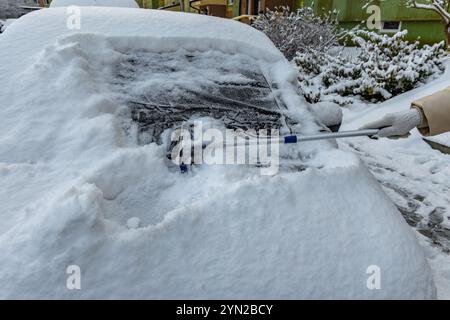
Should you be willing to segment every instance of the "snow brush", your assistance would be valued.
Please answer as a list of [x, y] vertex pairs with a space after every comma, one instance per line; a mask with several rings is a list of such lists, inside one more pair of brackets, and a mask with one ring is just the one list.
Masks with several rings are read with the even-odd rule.
[[[269, 141], [272, 143], [289, 144], [293, 144], [303, 142], [322, 140], [326, 140], [342, 138], [358, 137], [365, 136], [372, 137], [377, 135], [380, 129], [367, 129], [365, 130], [357, 130], [347, 131], [328, 133], [322, 133], [311, 135], [290, 135], [282, 136], [276, 139], [269, 138], [265, 141]], [[250, 139], [244, 142], [237, 143], [231, 144], [224, 144], [224, 146], [245, 146], [251, 144], [258, 144], [262, 141], [264, 141], [264, 139], [260, 137], [259, 139]]]
[[[311, 135], [290, 135], [282, 136], [276, 139], [269, 138], [266, 140], [272, 143], [289, 144], [294, 144], [302, 142], [314, 141], [321, 140], [326, 140], [343, 138], [358, 137], [367, 136], [371, 138], [375, 136], [379, 133], [379, 129], [369, 129], [365, 130], [361, 130], [345, 131], [333, 133], [322, 133]], [[252, 144], [259, 144], [260, 141], [265, 139], [258, 138], [260, 139], [251, 139], [244, 142], [238, 143], [228, 144], [224, 144], [221, 146], [231, 146], [233, 147], [244, 146]], [[183, 162], [180, 166], [181, 173], [186, 173], [188, 170], [188, 166]], [[204, 148], [207, 146], [203, 146], [203, 150]]]
[[359, 130], [347, 131], [332, 133], [323, 133], [311, 135], [303, 135], [305, 136], [297, 135], [291, 135], [280, 137], [279, 142], [286, 144], [292, 144], [302, 142], [321, 140], [335, 139], [342, 138], [356, 137], [367, 136], [372, 137], [377, 135], [379, 131], [378, 129], [370, 129], [366, 130]]

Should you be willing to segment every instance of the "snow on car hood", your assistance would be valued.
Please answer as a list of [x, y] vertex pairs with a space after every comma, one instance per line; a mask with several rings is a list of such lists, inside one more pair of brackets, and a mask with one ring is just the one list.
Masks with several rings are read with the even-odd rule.
[[[29, 298], [375, 298], [435, 298], [435, 289], [428, 265], [414, 235], [373, 178], [354, 156], [336, 149], [332, 143], [311, 143], [290, 147], [288, 153], [307, 167], [305, 171], [283, 170], [276, 176], [262, 176], [257, 168], [246, 166], [200, 166], [184, 176], [165, 165], [165, 147], [155, 144], [139, 145], [133, 125], [126, 122], [127, 106], [121, 104], [109, 83], [112, 67], [126, 52], [142, 50], [215, 50], [248, 54], [267, 66], [267, 74], [279, 84], [279, 92], [290, 112], [300, 120], [302, 133], [318, 130], [303, 100], [296, 95], [292, 83], [292, 69], [263, 34], [237, 22], [197, 15], [139, 10], [83, 8], [81, 33], [65, 30], [66, 10], [50, 9], [23, 16], [0, 37], [0, 50], [5, 58], [0, 60], [0, 215], [2, 222], [0, 226], [0, 297]], [[66, 270], [69, 265], [78, 265], [82, 273], [82, 290], [66, 289]], [[372, 270], [381, 271], [381, 290], [370, 290]], [[128, 223], [130, 218], [140, 218], [140, 224]]]

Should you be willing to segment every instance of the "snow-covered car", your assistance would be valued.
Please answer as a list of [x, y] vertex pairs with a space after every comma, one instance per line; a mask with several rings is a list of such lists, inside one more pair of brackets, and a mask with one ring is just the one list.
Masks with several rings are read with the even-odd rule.
[[[298, 134], [317, 133], [321, 128], [296, 90], [296, 72], [264, 34], [244, 24], [229, 20], [199, 15], [136, 9], [86, 7], [82, 9], [81, 31], [68, 30], [66, 8], [54, 8], [31, 13], [17, 20], [0, 38], [0, 84], [0, 219], [0, 267], [1, 298], [240, 298], [244, 299], [267, 298], [435, 298], [435, 287], [429, 266], [414, 234], [373, 177], [354, 155], [340, 150], [331, 142], [310, 142], [282, 148], [283, 159], [294, 163], [271, 176], [261, 175], [258, 166], [201, 165], [185, 174], [169, 169], [166, 157], [167, 143], [161, 137], [172, 125], [161, 122], [159, 116], [152, 121], [153, 112], [168, 105], [190, 119], [190, 108], [219, 106], [214, 110], [230, 109], [219, 116], [211, 111], [213, 125], [233, 124], [253, 113], [257, 105], [274, 111], [276, 100]], [[290, 125], [276, 116], [270, 121], [283, 131]], [[82, 282], [72, 281], [77, 271]]]
[[74, 5], [79, 6], [91, 6], [112, 7], [119, 7], [136, 8], [140, 8], [135, 0], [53, 0], [50, 4], [50, 8], [61, 7], [65, 7]]

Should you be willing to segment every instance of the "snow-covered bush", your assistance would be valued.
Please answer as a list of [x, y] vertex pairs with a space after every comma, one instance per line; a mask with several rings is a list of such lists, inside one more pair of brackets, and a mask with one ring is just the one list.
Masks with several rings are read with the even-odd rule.
[[287, 7], [277, 7], [274, 11], [268, 10], [266, 13], [259, 15], [257, 19], [253, 22], [252, 26], [266, 34], [280, 51], [285, 55], [288, 60], [292, 60], [298, 52], [307, 52], [311, 49], [319, 51], [326, 51], [333, 46], [337, 45], [340, 39], [344, 37], [346, 33], [339, 26], [336, 17], [336, 12], [325, 13], [319, 16], [314, 13], [313, 9], [309, 7], [301, 8], [294, 12]]
[[26, 13], [27, 11], [21, 7], [21, 6], [26, 4], [25, 0], [0, 0], [0, 19], [18, 18]]
[[366, 100], [375, 101], [382, 101], [412, 89], [432, 75], [442, 73], [445, 69], [443, 58], [446, 53], [444, 42], [430, 46], [420, 47], [418, 42], [411, 43], [403, 39], [408, 31], [400, 32], [393, 36], [360, 30], [349, 32], [350, 40], [356, 45], [354, 54], [348, 55], [341, 53], [334, 55], [324, 51], [312, 50], [298, 53], [294, 60], [299, 70], [299, 78], [300, 88], [307, 100], [311, 102], [317, 102], [324, 99], [324, 94], [332, 97], [341, 96], [358, 96]]

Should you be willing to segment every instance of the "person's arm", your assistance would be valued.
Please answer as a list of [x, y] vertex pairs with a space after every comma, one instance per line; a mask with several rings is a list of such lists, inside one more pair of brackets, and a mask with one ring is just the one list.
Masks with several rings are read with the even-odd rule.
[[411, 109], [399, 112], [386, 114], [385, 116], [377, 120], [367, 124], [359, 129], [379, 129], [377, 136], [380, 137], [401, 137], [407, 135], [413, 128], [418, 127], [424, 127], [426, 122], [426, 121], [422, 112], [419, 108], [412, 107]]
[[450, 131], [450, 87], [431, 95], [417, 100], [412, 103], [411, 109], [399, 112], [386, 114], [384, 117], [371, 123], [365, 125], [360, 129], [380, 129], [378, 137], [393, 137], [407, 135], [415, 126], [424, 135], [435, 135]]
[[417, 129], [424, 135], [435, 135], [450, 131], [450, 86], [448, 88], [423, 98], [417, 100], [412, 103], [412, 107], [419, 109], [423, 114], [425, 122]]

